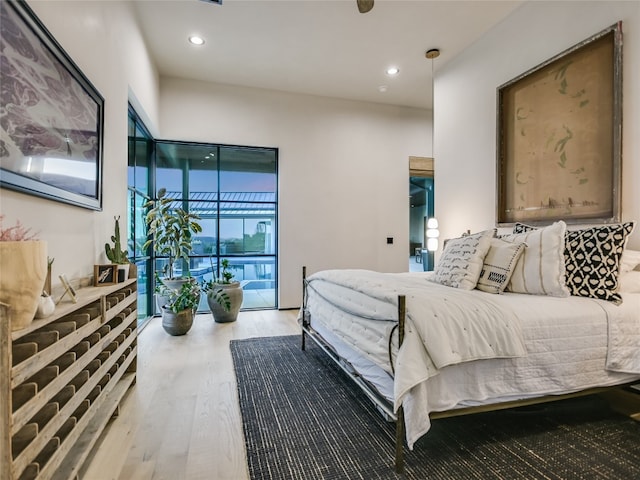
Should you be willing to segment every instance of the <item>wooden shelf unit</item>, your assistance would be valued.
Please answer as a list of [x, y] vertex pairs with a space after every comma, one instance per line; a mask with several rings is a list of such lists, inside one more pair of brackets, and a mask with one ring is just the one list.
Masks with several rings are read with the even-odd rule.
[[119, 405], [128, 388], [135, 383], [137, 363], [137, 282], [133, 268], [129, 279], [117, 285], [81, 288], [77, 292], [77, 303], [63, 300], [50, 317], [33, 321], [27, 328], [12, 332], [8, 319], [8, 306], [0, 304], [0, 462], [0, 478], [16, 480], [76, 478], [79, 470], [108, 422], [117, 411]]

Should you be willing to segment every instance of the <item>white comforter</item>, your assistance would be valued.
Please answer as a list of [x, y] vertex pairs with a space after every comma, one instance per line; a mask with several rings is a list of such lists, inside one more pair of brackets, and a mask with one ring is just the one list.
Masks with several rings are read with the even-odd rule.
[[[519, 305], [507, 296], [490, 295], [479, 291], [467, 292], [431, 283], [424, 275], [400, 274], [382, 274], [362, 270], [336, 271], [320, 272], [309, 277], [310, 288], [322, 292], [330, 292], [329, 286], [341, 285], [350, 289], [362, 298], [354, 302], [346, 296], [332, 296], [330, 301], [338, 308], [372, 320], [388, 321], [396, 318], [397, 294], [407, 295], [407, 333], [402, 347], [398, 353], [394, 386], [394, 407], [404, 404], [407, 423], [407, 440], [410, 447], [429, 427], [426, 392], [426, 380], [436, 375], [446, 366], [478, 359], [514, 357], [526, 355], [518, 318], [515, 311]], [[618, 313], [622, 310], [605, 302], [592, 301], [607, 314], [608, 332], [607, 368], [620, 372], [640, 373], [640, 314], [636, 315], [635, 321]], [[624, 300], [635, 302], [640, 313], [640, 295]], [[375, 299], [374, 310], [367, 305], [366, 298]]]

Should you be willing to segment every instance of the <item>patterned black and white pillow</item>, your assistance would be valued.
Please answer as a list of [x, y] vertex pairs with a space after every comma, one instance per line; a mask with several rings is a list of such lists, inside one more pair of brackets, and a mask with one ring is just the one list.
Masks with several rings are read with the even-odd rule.
[[622, 224], [602, 226], [574, 231], [566, 231], [565, 262], [567, 283], [572, 295], [595, 298], [611, 301], [618, 304], [623, 300], [617, 291], [621, 256], [628, 236], [634, 230], [634, 222], [630, 222]]
[[498, 238], [492, 238], [489, 250], [486, 255], [483, 261], [483, 266], [476, 287], [479, 290], [489, 293], [498, 294], [503, 292], [507, 285], [510, 279], [517, 262], [523, 252], [526, 245], [523, 243], [513, 243], [507, 242]]
[[[606, 300], [618, 304], [622, 302], [621, 295], [617, 292], [621, 258], [627, 239], [634, 229], [634, 221], [621, 224], [607, 225], [577, 230], [567, 230], [565, 237], [565, 264], [566, 284], [572, 295]], [[514, 230], [521, 232], [536, 228], [521, 224], [516, 224]]]

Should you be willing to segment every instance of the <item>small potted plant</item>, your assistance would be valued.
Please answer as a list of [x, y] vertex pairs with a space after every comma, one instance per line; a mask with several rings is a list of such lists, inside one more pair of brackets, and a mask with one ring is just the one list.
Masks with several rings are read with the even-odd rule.
[[130, 263], [128, 257], [128, 252], [122, 250], [120, 235], [119, 220], [120, 216], [114, 216], [115, 224], [115, 228], [114, 235], [110, 236], [113, 243], [113, 248], [109, 243], [105, 243], [105, 252], [108, 259], [114, 264], [118, 264], [118, 282], [122, 282], [128, 279]]
[[166, 302], [162, 307], [162, 325], [165, 331], [173, 336], [185, 335], [189, 331], [192, 326], [194, 317], [200, 300], [200, 286], [194, 277], [186, 277], [187, 281], [182, 284], [178, 290], [172, 289], [161, 283], [159, 289], [161, 294], [167, 298]]
[[158, 192], [157, 201], [150, 200], [144, 206], [149, 209], [144, 220], [148, 227], [148, 232], [149, 239], [143, 244], [143, 250], [153, 244], [155, 252], [160, 255], [168, 256], [168, 267], [166, 271], [166, 276], [162, 281], [165, 286], [171, 289], [179, 290], [182, 284], [187, 281], [188, 275], [175, 276], [175, 265], [176, 261], [182, 261], [183, 267], [182, 271], [188, 274], [189, 256], [192, 250], [192, 240], [194, 235], [202, 231], [198, 215], [186, 211], [173, 205], [177, 201], [166, 196], [166, 188], [161, 188]]
[[217, 323], [235, 322], [243, 301], [243, 291], [240, 285], [240, 281], [233, 281], [233, 274], [229, 269], [230, 264], [228, 259], [222, 259], [221, 264], [222, 268], [220, 277], [214, 280], [203, 281], [202, 290], [207, 296], [207, 302], [214, 318]]

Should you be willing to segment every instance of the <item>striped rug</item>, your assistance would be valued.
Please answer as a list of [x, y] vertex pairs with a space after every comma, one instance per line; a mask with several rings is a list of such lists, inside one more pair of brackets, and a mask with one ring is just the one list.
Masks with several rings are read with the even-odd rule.
[[434, 421], [431, 430], [417, 442], [413, 451], [406, 450], [406, 464], [404, 477], [393, 473], [395, 424], [386, 422], [371, 403], [312, 341], [307, 341], [307, 351], [300, 351], [300, 336], [284, 336], [231, 341], [231, 349], [237, 380], [250, 476], [253, 480], [316, 479], [454, 479], [459, 480], [518, 479], [640, 479], [640, 423], [612, 412], [599, 397], [587, 397], [528, 408], [478, 414]]

